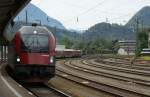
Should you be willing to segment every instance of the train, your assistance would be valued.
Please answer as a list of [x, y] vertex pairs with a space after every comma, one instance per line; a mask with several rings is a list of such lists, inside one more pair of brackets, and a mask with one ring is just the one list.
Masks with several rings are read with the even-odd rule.
[[22, 82], [43, 82], [47, 81], [51, 78], [55, 76], [55, 67], [56, 59], [55, 61], [56, 50], [55, 52], [56, 45], [56, 41], [54, 36], [51, 31], [49, 31], [46, 27], [37, 25], [33, 25], [31, 26], [22, 26], [14, 35], [11, 42], [9, 43], [8, 50], [8, 67], [11, 72], [12, 75], [18, 80]]
[[81, 50], [67, 49], [56, 49], [56, 40], [54, 36], [51, 31], [49, 31], [46, 27], [37, 25], [38, 24], [34, 24], [30, 26], [23, 26], [18, 30], [13, 33], [9, 33], [12, 31], [7, 30], [7, 34], [6, 32], [4, 36], [5, 36], [6, 40], [10, 41], [8, 47], [8, 69], [11, 75], [16, 79], [21, 82], [43, 82], [47, 81], [55, 76], [55, 70], [56, 58], [63, 58], [76, 57], [80, 57], [82, 56], [82, 52]]
[[150, 54], [150, 49], [148, 48], [144, 48], [144, 50], [143, 48], [140, 54], [140, 55], [145, 56], [149, 56]]
[[67, 49], [56, 49], [56, 58], [67, 58], [80, 57], [82, 56], [82, 51], [81, 50]]

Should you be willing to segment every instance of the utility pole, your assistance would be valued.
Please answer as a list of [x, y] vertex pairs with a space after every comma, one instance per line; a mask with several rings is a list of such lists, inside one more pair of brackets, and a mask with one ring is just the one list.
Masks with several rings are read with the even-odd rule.
[[56, 25], [54, 28], [54, 32], [56, 33]]
[[107, 17], [106, 19], [106, 23], [109, 23], [109, 21]]
[[20, 17], [18, 15], [18, 21], [20, 21]]
[[142, 18], [141, 24], [142, 28], [142, 33], [144, 31], [144, 27], [143, 20]]
[[137, 16], [136, 23], [136, 30], [138, 34], [139, 31], [139, 18]]
[[21, 21], [19, 15], [18, 18], [18, 22], [20, 25]]
[[26, 16], [25, 14], [26, 18], [26, 25], [28, 22], [28, 14], [27, 9], [25, 12]]
[[48, 15], [47, 18], [47, 22], [50, 22], [49, 19]]
[[79, 22], [79, 18], [77, 16], [77, 22]]

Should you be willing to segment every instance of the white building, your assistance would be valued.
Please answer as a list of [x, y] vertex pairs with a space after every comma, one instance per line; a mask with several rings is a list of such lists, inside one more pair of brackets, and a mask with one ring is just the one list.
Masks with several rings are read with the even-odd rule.
[[119, 45], [120, 47], [118, 51], [118, 54], [121, 55], [134, 55], [136, 45], [136, 41], [134, 40], [122, 40], [124, 41], [119, 41]]

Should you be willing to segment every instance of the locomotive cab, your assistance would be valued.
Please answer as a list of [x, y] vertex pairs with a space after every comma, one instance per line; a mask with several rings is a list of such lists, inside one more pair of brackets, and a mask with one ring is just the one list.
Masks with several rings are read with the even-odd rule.
[[[15, 53], [13, 53], [13, 61], [14, 60], [15, 60], [11, 66], [14, 72], [16, 77], [24, 81], [39, 82], [54, 77], [55, 73], [55, 49], [56, 45], [55, 43], [55, 39], [53, 35], [46, 27], [38, 26], [24, 26], [19, 30], [20, 31], [16, 33], [11, 46], [13, 49]], [[12, 48], [11, 50], [8, 51], [12, 51]], [[10, 62], [12, 63], [11, 59]], [[10, 55], [11, 56], [12, 58], [12, 55]]]

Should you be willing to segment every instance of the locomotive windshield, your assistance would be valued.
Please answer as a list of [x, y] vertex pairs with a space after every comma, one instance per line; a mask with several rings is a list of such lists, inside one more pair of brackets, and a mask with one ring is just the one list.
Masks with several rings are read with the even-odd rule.
[[21, 46], [22, 44], [21, 48], [22, 46], [22, 51], [29, 52], [48, 52], [49, 51], [48, 40], [48, 36], [46, 35], [41, 35], [35, 34], [31, 35], [30, 33], [30, 35], [26, 34], [23, 34], [22, 37], [22, 42]]

